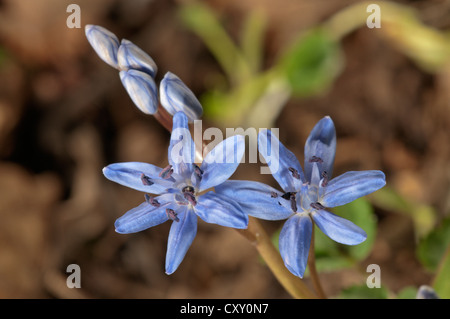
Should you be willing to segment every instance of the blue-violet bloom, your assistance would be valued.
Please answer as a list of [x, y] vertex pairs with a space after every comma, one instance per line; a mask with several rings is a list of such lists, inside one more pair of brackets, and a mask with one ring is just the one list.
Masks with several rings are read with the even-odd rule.
[[187, 116], [190, 123], [198, 119], [202, 116], [203, 110], [202, 106], [194, 94], [184, 83], [180, 78], [171, 72], [167, 72], [160, 83], [160, 100], [161, 104], [169, 114], [173, 115], [179, 111], [183, 111]]
[[119, 43], [118, 38], [110, 31], [102, 27], [94, 25], [86, 25], [85, 32], [87, 39], [100, 58], [108, 64], [120, 71], [119, 73], [122, 83], [130, 97], [136, 106], [143, 112], [150, 115], [155, 114], [158, 108], [158, 90], [154, 80], [157, 70], [157, 66], [153, 59], [131, 41], [124, 39]]
[[268, 220], [287, 220], [283, 226], [279, 236], [279, 247], [281, 256], [287, 268], [296, 276], [303, 277], [306, 268], [312, 235], [313, 222], [329, 237], [337, 242], [348, 245], [354, 245], [359, 244], [365, 240], [367, 236], [363, 230], [353, 223], [328, 211], [327, 208], [343, 205], [377, 190], [385, 185], [385, 176], [383, 172], [377, 170], [359, 171], [349, 171], [331, 180], [336, 147], [336, 134], [333, 121], [327, 116], [320, 120], [313, 129], [309, 136], [305, 145], [304, 173], [296, 156], [291, 152], [268, 130], [260, 131], [258, 138], [258, 145], [259, 151], [266, 161], [272, 174], [283, 190], [282, 192], [260, 182], [248, 181], [228, 181], [216, 187], [216, 192], [237, 201], [243, 209], [251, 216]]
[[215, 186], [227, 180], [235, 171], [243, 156], [245, 148], [245, 141], [243, 136], [238, 135], [230, 137], [215, 146], [205, 157], [200, 167], [194, 163], [195, 146], [189, 131], [187, 115], [178, 111], [173, 118], [173, 126], [168, 153], [169, 165], [163, 169], [147, 163], [132, 162], [111, 164], [103, 169], [103, 173], [108, 179], [123, 185], [146, 193], [144, 202], [137, 207], [132, 209], [116, 220], [115, 225], [117, 233], [131, 233], [138, 232], [170, 220], [172, 221], [168, 240], [165, 269], [167, 274], [173, 273], [182, 261], [197, 232], [197, 216], [206, 222], [234, 228], [243, 229], [247, 227], [248, 217], [234, 200], [210, 190]]
[[118, 68], [117, 53], [119, 46], [119, 41], [115, 34], [104, 28], [100, 26], [92, 25], [85, 25], [85, 33], [86, 37], [93, 48], [99, 57], [105, 62], [114, 68]]
[[157, 112], [158, 106], [158, 93], [156, 85], [153, 78], [148, 74], [144, 72], [138, 70], [132, 69], [127, 70], [119, 71], [120, 78], [124, 87], [125, 88], [136, 107], [138, 107], [143, 113], [152, 115]]
[[153, 78], [155, 78], [157, 71], [157, 66], [153, 59], [145, 52], [140, 48], [130, 41], [126, 39], [122, 39], [117, 54], [118, 66], [119, 70], [130, 70], [128, 69], [138, 70], [148, 74]]

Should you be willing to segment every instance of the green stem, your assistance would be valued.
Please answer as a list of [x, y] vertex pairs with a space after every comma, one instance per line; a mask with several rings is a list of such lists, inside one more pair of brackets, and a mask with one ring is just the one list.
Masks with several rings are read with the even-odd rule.
[[247, 229], [236, 230], [240, 233], [253, 244], [272, 272], [278, 281], [293, 298], [302, 299], [316, 299], [317, 297], [300, 278], [292, 274], [285, 266], [283, 260], [264, 229], [257, 219], [250, 217]]
[[317, 294], [319, 298], [323, 299], [327, 299], [326, 294], [325, 294], [320, 281], [316, 267], [315, 258], [315, 248], [314, 250], [315, 242], [315, 226], [313, 222], [312, 235], [310, 247], [308, 259], [308, 266], [312, 282]]

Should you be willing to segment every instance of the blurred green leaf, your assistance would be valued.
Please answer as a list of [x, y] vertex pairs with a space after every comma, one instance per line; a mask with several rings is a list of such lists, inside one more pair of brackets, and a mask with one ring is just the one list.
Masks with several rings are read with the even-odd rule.
[[413, 220], [416, 234], [419, 239], [427, 235], [433, 228], [436, 222], [436, 213], [433, 207], [422, 203], [418, 203], [411, 199], [408, 199], [402, 196], [394, 189], [388, 186], [386, 186], [370, 195], [370, 199], [376, 206], [392, 212], [399, 212], [410, 216]]
[[306, 96], [322, 92], [329, 87], [329, 86], [339, 73], [342, 68], [342, 56], [340, 51], [338, 42], [334, 41], [330, 35], [324, 30], [320, 28], [316, 28], [311, 30], [302, 36], [287, 52], [278, 62], [279, 66], [286, 77], [295, 95]]
[[408, 287], [405, 287], [400, 291], [397, 293], [397, 299], [416, 299], [416, 297], [418, 289], [416, 287], [410, 286], [406, 286]]
[[420, 241], [417, 250], [417, 254], [419, 259], [426, 268], [430, 271], [436, 271], [437, 268], [447, 248], [450, 244], [450, 217], [448, 217], [442, 221], [441, 225], [431, 232], [424, 238]]
[[363, 229], [367, 235], [367, 239], [361, 244], [353, 246], [349, 246], [343, 245], [343, 250], [347, 252], [354, 259], [359, 261], [367, 257], [371, 251], [375, 240], [376, 234], [377, 222], [372, 205], [364, 198], [359, 198], [354, 201], [343, 206], [337, 207], [333, 209], [333, 212], [342, 217], [352, 222]]
[[261, 70], [264, 48], [264, 37], [266, 29], [267, 22], [264, 14], [260, 10], [256, 10], [249, 13], [245, 21], [241, 34], [241, 46], [243, 55], [247, 62], [249, 66], [252, 73], [255, 74]]
[[227, 75], [232, 84], [237, 85], [250, 76], [250, 68], [239, 49], [232, 40], [219, 21], [215, 13], [205, 4], [198, 2], [190, 2], [180, 6], [179, 15], [184, 24], [193, 32], [202, 39], [205, 44], [217, 60]]
[[388, 299], [388, 293], [387, 289], [383, 287], [377, 288], [368, 288], [367, 285], [356, 285], [345, 289], [341, 291], [341, 292], [338, 296], [339, 299]]
[[436, 275], [433, 282], [433, 287], [438, 296], [441, 298], [450, 299], [450, 245], [448, 245], [446, 252], [443, 257], [441, 261]]

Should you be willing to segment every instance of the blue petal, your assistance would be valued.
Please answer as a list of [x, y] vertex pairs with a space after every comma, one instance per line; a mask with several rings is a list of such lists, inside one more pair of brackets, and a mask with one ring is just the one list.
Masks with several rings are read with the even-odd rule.
[[199, 196], [197, 205], [195, 207], [195, 213], [203, 220], [208, 223], [216, 224], [227, 227], [242, 229], [246, 228], [248, 223], [248, 216], [244, 213], [239, 205], [234, 201], [225, 196], [213, 192], [209, 192], [200, 196]]
[[251, 181], [247, 181], [229, 180], [215, 187], [216, 193], [238, 202], [244, 212], [251, 216], [266, 220], [283, 220], [292, 215], [292, 210], [282, 205], [286, 200], [280, 197], [283, 193], [263, 183]]
[[[301, 166], [296, 156], [285, 147], [270, 130], [264, 130], [259, 133], [258, 140], [258, 149], [260, 153], [265, 159], [273, 176], [285, 192], [293, 192], [298, 191], [305, 180]], [[294, 178], [292, 170], [293, 168], [298, 174], [298, 178]]]
[[356, 245], [362, 243], [367, 237], [365, 231], [350, 221], [324, 210], [317, 210], [312, 213], [312, 217], [314, 221], [317, 225], [328, 237], [339, 243], [350, 245]]
[[336, 133], [334, 124], [332, 120], [329, 116], [326, 116], [317, 123], [311, 132], [306, 142], [304, 151], [305, 157], [305, 176], [308, 181], [311, 181], [311, 178], [313, 163], [316, 162], [318, 166], [320, 175], [324, 172], [326, 172], [329, 179], [330, 177], [331, 179], [336, 149]]
[[228, 138], [216, 145], [206, 156], [201, 164], [201, 168], [203, 172], [199, 187], [199, 192], [220, 184], [227, 180], [235, 172], [243, 157], [245, 150], [245, 140], [243, 136], [239, 135], [235, 135]]
[[309, 216], [305, 214], [295, 214], [286, 221], [280, 233], [279, 242], [280, 253], [286, 267], [295, 275], [301, 278], [303, 277], [307, 264], [308, 257], [312, 235], [312, 222]]
[[89, 42], [99, 57], [105, 62], [114, 68], [118, 67], [117, 57], [117, 53], [119, 46], [119, 40], [113, 33], [106, 29], [102, 27], [94, 25], [85, 25], [85, 34]]
[[329, 181], [326, 187], [323, 199], [320, 201], [323, 206], [328, 207], [334, 207], [346, 204], [358, 198], [369, 194], [383, 187], [386, 183], [384, 173], [377, 170], [370, 170], [366, 171], [349, 171]]
[[196, 235], [197, 231], [197, 216], [186, 206], [181, 210], [176, 211], [179, 221], [173, 221], [170, 230], [168, 240], [165, 266], [166, 270], [166, 274], [170, 275], [176, 270], [184, 258]]
[[[127, 162], [125, 163], [117, 163], [109, 165], [103, 169], [103, 175], [110, 180], [130, 188], [140, 191], [155, 194], [161, 194], [168, 188], [172, 186], [173, 182], [169, 180], [164, 180], [159, 178], [159, 174], [163, 169], [150, 164], [138, 162]], [[149, 185], [144, 185], [142, 178], [142, 174], [149, 178], [155, 184]]]
[[136, 106], [143, 112], [147, 114], [152, 114], [156, 113], [158, 106], [158, 94], [156, 85], [153, 78], [149, 74], [136, 70], [130, 69], [128, 70], [124, 70], [119, 72], [120, 77], [122, 82], [130, 97]]
[[160, 96], [161, 105], [166, 109], [169, 114], [174, 115], [177, 111], [182, 111], [187, 115], [190, 123], [198, 119], [202, 116], [203, 110], [202, 106], [191, 90], [185, 85], [179, 77], [168, 71], [160, 83]]
[[173, 196], [172, 194], [167, 194], [154, 198], [160, 203], [160, 207], [156, 207], [146, 202], [143, 203], [137, 207], [130, 210], [121, 217], [116, 220], [115, 227], [116, 232], [123, 234], [133, 233], [141, 231], [160, 224], [168, 220], [168, 217], [166, 213], [166, 209], [175, 205], [176, 204], [172, 204]]
[[148, 74], [154, 78], [156, 74], [157, 70], [156, 64], [152, 58], [145, 52], [129, 40], [122, 39], [121, 43], [118, 49], [117, 58], [118, 62], [118, 66], [120, 70], [125, 70], [132, 69], [141, 71]]
[[188, 117], [182, 112], [177, 112], [173, 118], [173, 125], [168, 153], [169, 163], [174, 167], [174, 172], [186, 178], [191, 176], [193, 169], [193, 165], [195, 158], [195, 145], [191, 137], [188, 125]]

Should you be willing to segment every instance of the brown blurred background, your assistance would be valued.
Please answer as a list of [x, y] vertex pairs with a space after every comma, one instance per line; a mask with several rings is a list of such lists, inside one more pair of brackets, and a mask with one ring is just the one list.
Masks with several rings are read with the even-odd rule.
[[[179, 269], [169, 277], [163, 272], [169, 222], [134, 235], [120, 235], [114, 232], [114, 220], [144, 200], [143, 194], [110, 182], [103, 177], [101, 169], [108, 164], [123, 161], [142, 161], [165, 167], [169, 135], [153, 117], [142, 114], [133, 105], [122, 86], [117, 72], [99, 59], [84, 37], [84, 24], [102, 25], [120, 37], [130, 39], [153, 57], [159, 68], [158, 82], [167, 70], [176, 73], [198, 95], [210, 88], [209, 75], [221, 70], [201, 40], [184, 27], [176, 13], [182, 1], [146, 0], [127, 1], [121, 0], [75, 1], [47, 0], [2, 0], [0, 7], [0, 298], [289, 298], [259, 258], [256, 251], [238, 232], [199, 221], [199, 233]], [[290, 100], [276, 121], [282, 142], [300, 157], [307, 135], [318, 119], [329, 114], [336, 124], [338, 143], [335, 172], [363, 169], [381, 169], [386, 173], [389, 184], [406, 197], [431, 206], [443, 217], [450, 211], [450, 148], [450, 69], [448, 64], [437, 72], [428, 72], [399, 50], [376, 30], [361, 28], [345, 36], [342, 43], [345, 60], [344, 69], [329, 91], [314, 97]], [[246, 14], [258, 7], [267, 15], [268, 31], [264, 41], [264, 64], [270, 65], [281, 48], [303, 30], [322, 22], [343, 8], [358, 1], [335, 0], [325, 1], [212, 0], [207, 2], [218, 13], [231, 36], [236, 35]], [[378, 263], [382, 268], [382, 282], [395, 292], [406, 286], [428, 284], [431, 278], [416, 259], [414, 226], [411, 217], [378, 209], [379, 227], [373, 252], [363, 264]], [[450, 1], [396, 1], [417, 9], [424, 24], [439, 30], [450, 30]], [[331, 296], [354, 283], [364, 283], [366, 274], [344, 270], [323, 274], [324, 289]], [[66, 288], [66, 267], [73, 262], [81, 267], [81, 289]], [[80, 5], [82, 29], [68, 29], [66, 7], [72, 3]], [[255, 178], [258, 168], [244, 166], [232, 177], [238, 179]], [[266, 223], [269, 231], [276, 229], [278, 223]], [[260, 181], [271, 182], [270, 177], [265, 175]]]

